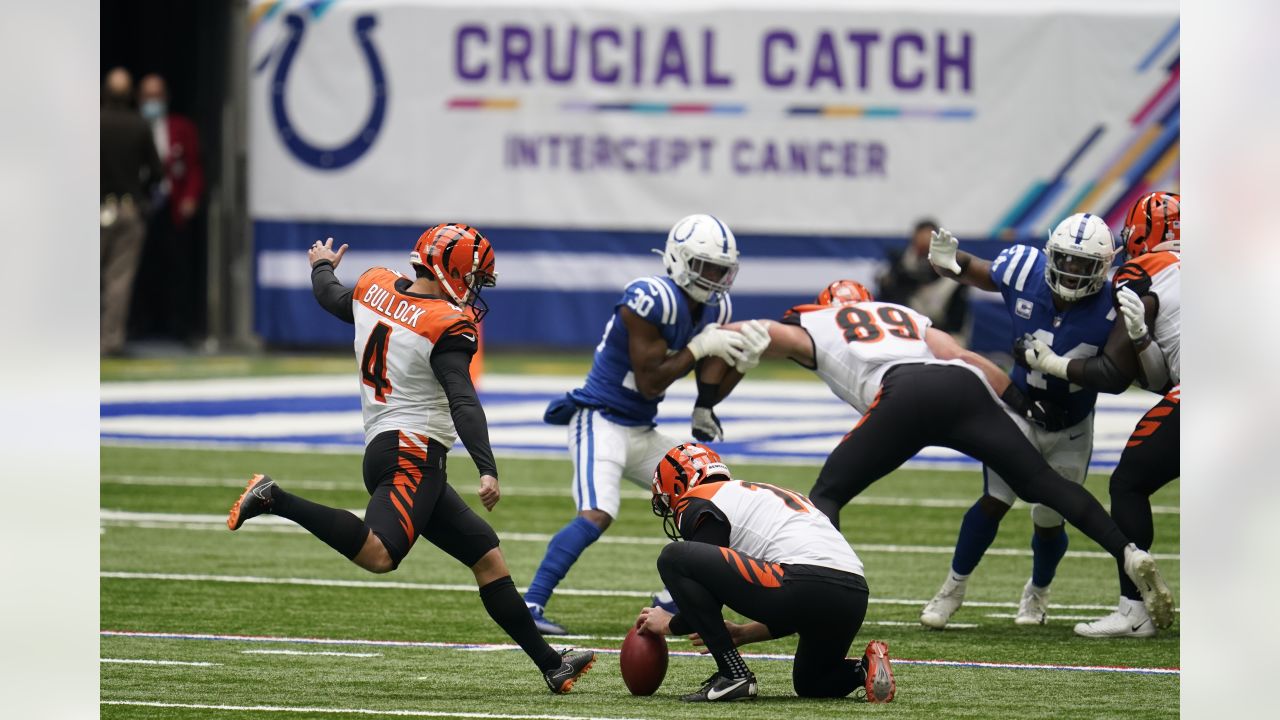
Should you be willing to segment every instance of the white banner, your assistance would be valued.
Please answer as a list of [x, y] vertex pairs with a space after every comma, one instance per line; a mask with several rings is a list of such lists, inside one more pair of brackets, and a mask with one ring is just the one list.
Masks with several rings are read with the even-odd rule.
[[978, 10], [898, 3], [767, 8], [692, 1], [659, 10], [600, 3], [452, 3], [386, 0], [295, 4], [268, 1], [254, 7], [250, 40], [251, 210], [256, 219], [424, 225], [444, 220], [513, 227], [662, 229], [687, 212], [714, 212], [740, 233], [902, 235], [921, 215], [931, 215], [961, 233], [989, 235], [1048, 225], [1082, 204], [1101, 214], [1139, 188], [1177, 182], [1177, 3], [1141, 3], [1107, 11], [985, 3]]

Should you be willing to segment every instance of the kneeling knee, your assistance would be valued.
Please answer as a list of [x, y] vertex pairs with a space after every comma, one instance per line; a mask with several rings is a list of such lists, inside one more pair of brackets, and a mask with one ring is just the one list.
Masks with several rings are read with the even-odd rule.
[[663, 547], [657, 559], [658, 571], [678, 569], [683, 566], [688, 551], [688, 547], [685, 543], [679, 542], [672, 542]]

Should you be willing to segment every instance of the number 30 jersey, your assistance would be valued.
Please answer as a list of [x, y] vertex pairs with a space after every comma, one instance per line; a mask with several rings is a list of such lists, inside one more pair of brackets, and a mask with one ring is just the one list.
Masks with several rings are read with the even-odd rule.
[[354, 288], [352, 298], [355, 332], [354, 350], [359, 366], [361, 397], [366, 444], [382, 431], [404, 430], [422, 433], [449, 448], [457, 437], [446, 395], [430, 364], [431, 352], [443, 339], [475, 345], [477, 339], [476, 328], [468, 316], [457, 306], [441, 298], [406, 292], [408, 279], [388, 268], [373, 268], [361, 275]]
[[903, 306], [878, 302], [863, 302], [835, 307], [797, 306], [782, 321], [800, 325], [813, 340], [816, 373], [836, 395], [863, 414], [867, 412], [878, 393], [884, 373], [893, 366], [907, 363], [957, 364], [982, 375], [977, 369], [958, 360], [947, 361], [937, 360], [923, 340], [931, 322], [927, 317]]
[[[862, 575], [864, 570], [860, 559], [843, 536], [807, 497], [797, 492], [767, 484], [733, 480], [701, 484], [684, 493], [676, 504], [676, 522], [685, 537], [692, 535], [701, 515], [705, 513], [727, 524], [730, 529], [730, 549], [768, 563], [812, 565]], [[768, 570], [752, 568], [759, 574]]]
[[652, 276], [633, 280], [626, 288], [605, 328], [603, 337], [596, 348], [591, 369], [583, 387], [574, 390], [570, 395], [578, 405], [601, 408], [606, 419], [624, 426], [653, 426], [661, 396], [653, 399], [645, 398], [637, 389], [630, 356], [629, 333], [619, 316], [624, 305], [640, 318], [657, 326], [670, 355], [682, 349], [709, 323], [727, 324], [731, 318], [731, 303], [728, 294], [716, 293], [703, 305], [695, 317], [685, 293], [667, 276]]

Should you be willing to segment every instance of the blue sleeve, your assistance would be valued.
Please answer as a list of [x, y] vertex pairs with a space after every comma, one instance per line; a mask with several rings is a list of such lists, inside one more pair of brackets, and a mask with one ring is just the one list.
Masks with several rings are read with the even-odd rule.
[[626, 288], [622, 297], [615, 307], [626, 306], [638, 316], [658, 326], [665, 326], [674, 322], [676, 315], [676, 302], [671, 290], [664, 284], [651, 279], [641, 278], [631, 282]]
[[1040, 280], [1036, 275], [1035, 268], [1043, 254], [1038, 248], [1026, 245], [1014, 245], [1002, 251], [993, 262], [990, 269], [991, 279], [1007, 302], [1010, 297], [1025, 291], [1028, 281], [1034, 282]]

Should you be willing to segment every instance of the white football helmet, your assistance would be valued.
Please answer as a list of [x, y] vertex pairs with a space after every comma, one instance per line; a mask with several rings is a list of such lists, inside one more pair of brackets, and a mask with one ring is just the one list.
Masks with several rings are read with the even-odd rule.
[[680, 219], [669, 232], [665, 249], [662, 253], [665, 269], [674, 282], [696, 302], [706, 302], [713, 293], [725, 293], [730, 289], [737, 273], [739, 255], [734, 234], [723, 222], [708, 214], [696, 214]]
[[1109, 228], [1099, 216], [1079, 212], [1061, 221], [1051, 233], [1046, 245], [1047, 262], [1045, 268], [1046, 282], [1054, 293], [1064, 300], [1074, 301], [1099, 292], [1106, 285], [1107, 275], [1116, 254], [1116, 246]]

